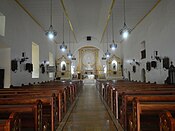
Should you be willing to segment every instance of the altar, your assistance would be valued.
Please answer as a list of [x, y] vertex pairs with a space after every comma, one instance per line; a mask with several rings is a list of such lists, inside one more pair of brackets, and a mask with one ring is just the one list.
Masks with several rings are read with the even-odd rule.
[[88, 47], [84, 47], [80, 49], [79, 50], [79, 61], [77, 67], [77, 73], [78, 71], [82, 79], [87, 79], [92, 80], [96, 79], [99, 74], [99, 70], [103, 70], [101, 68], [100, 62], [98, 58], [99, 58], [99, 49], [95, 48], [96, 47], [86, 46]]
[[84, 78], [90, 79], [94, 79], [95, 78], [94, 71], [92, 70], [85, 70], [83, 76], [84, 74]]

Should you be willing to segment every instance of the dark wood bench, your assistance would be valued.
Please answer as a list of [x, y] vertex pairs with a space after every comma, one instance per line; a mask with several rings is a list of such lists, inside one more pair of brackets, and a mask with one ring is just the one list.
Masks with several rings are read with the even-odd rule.
[[27, 86], [27, 88], [19, 87], [14, 87], [13, 89], [9, 89], [1, 90], [0, 92], [0, 96], [1, 98], [5, 97], [9, 98], [10, 97], [20, 97], [24, 95], [35, 96], [47, 96], [45, 95], [49, 96], [53, 93], [55, 93], [58, 101], [57, 102], [58, 108], [57, 106], [58, 110], [59, 122], [61, 122], [63, 118], [67, 111], [68, 106], [67, 105], [69, 99], [68, 100], [67, 94], [69, 93], [67, 93], [69, 89], [65, 88], [67, 87], [56, 85], [37, 85], [33, 86]]
[[164, 110], [169, 110], [175, 112], [175, 102], [139, 102], [139, 101], [136, 97], [133, 101], [133, 104], [132, 108], [133, 111], [130, 118], [129, 123], [129, 130], [133, 131], [150, 130], [159, 130], [159, 114]]
[[175, 117], [174, 119], [172, 115], [169, 111], [165, 111], [161, 113], [160, 116], [160, 131], [175, 131]]
[[[140, 81], [139, 83], [133, 82], [119, 82], [116, 84], [112, 83], [111, 85], [110, 81], [97, 81], [97, 87], [100, 93], [100, 94], [103, 98], [103, 99], [107, 104], [113, 113], [116, 118], [120, 120], [121, 124], [123, 124], [123, 127], [125, 127], [127, 122], [126, 115], [126, 110], [127, 112], [126, 106], [127, 108], [126, 103], [127, 103], [125, 98], [121, 98], [123, 97], [123, 94], [128, 95], [167, 95], [174, 95], [175, 93], [175, 86], [170, 85], [156, 84], [141, 83]], [[119, 111], [121, 111], [121, 114], [124, 114], [124, 116], [119, 114]]]
[[28, 96], [29, 95], [25, 96], [21, 96], [20, 98], [15, 97], [17, 98], [11, 97], [13, 98], [0, 98], [0, 105], [6, 104], [7, 105], [16, 105], [35, 104], [37, 100], [41, 100], [43, 104], [43, 123], [48, 123], [50, 126], [52, 131], [56, 130], [57, 127], [59, 123], [58, 120], [58, 110], [57, 106], [58, 107], [56, 98], [55, 94], [52, 94], [52, 96], [35, 96], [31, 97], [30, 95]]
[[21, 126], [19, 114], [20, 113], [12, 112], [7, 119], [1, 119], [0, 117], [0, 131], [21, 131]]
[[120, 122], [122, 126], [126, 129], [127, 129], [128, 121], [128, 119], [127, 119], [132, 112], [132, 102], [134, 98], [136, 98], [141, 102], [175, 102], [175, 95], [171, 95], [161, 94], [163, 95], [157, 94], [153, 94], [149, 93], [151, 94], [143, 94], [145, 95], [141, 94], [137, 95], [132, 94], [134, 95], [123, 94], [122, 99], [122, 105], [120, 111]]
[[42, 119], [43, 121], [42, 115], [43, 117], [42, 110], [42, 106], [43, 106], [41, 101], [39, 100], [37, 100], [35, 104], [21, 105], [20, 104], [14, 105], [16, 104], [10, 105], [6, 105], [6, 103], [3, 104], [3, 106], [1, 101], [0, 110], [0, 117], [5, 116], [12, 112], [16, 112], [20, 113], [21, 123], [21, 127], [22, 129], [27, 127], [32, 129], [33, 130], [37, 131], [41, 131], [43, 130], [43, 126]]

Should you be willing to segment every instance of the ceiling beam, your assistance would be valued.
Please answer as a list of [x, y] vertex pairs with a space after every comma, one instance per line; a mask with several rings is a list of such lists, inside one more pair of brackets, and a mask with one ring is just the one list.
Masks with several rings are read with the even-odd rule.
[[[44, 28], [34, 16], [29, 12], [19, 0], [15, 0], [15, 1], [24, 11], [25, 12], [26, 12], [35, 23], [45, 32], [45, 29]], [[52, 41], [56, 44], [57, 44], [59, 43], [55, 40]]]
[[152, 8], [141, 18], [131, 30], [132, 31], [146, 18], [158, 5], [161, 1], [162, 0], [158, 0]]
[[67, 12], [64, 2], [64, 0], [60, 0], [63, 10], [63, 12], [64, 12], [69, 24], [71, 30], [73, 34], [74, 38], [76, 42], [77, 43], [78, 43], [77, 40], [74, 29], [69, 16], [68, 14], [68, 10]]
[[110, 18], [111, 14], [112, 14], [112, 10], [114, 6], [115, 2], [115, 0], [112, 0], [111, 5], [109, 9], [107, 18], [105, 26], [103, 32], [100, 43], [102, 43], [103, 38], [107, 28]]
[[15, 0], [16, 3], [27, 13], [38, 26], [44, 31], [44, 27], [38, 22], [38, 19], [37, 21], [35, 17], [34, 19], [34, 17], [23, 5], [19, 0]]

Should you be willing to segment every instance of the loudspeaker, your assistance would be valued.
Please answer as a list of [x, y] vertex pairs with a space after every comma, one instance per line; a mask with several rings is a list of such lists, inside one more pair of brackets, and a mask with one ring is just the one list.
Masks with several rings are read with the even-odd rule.
[[12, 60], [11, 63], [11, 69], [12, 71], [16, 71], [18, 68], [18, 64], [17, 60]]
[[156, 68], [157, 66], [157, 62], [155, 61], [151, 61], [151, 67]]
[[27, 69], [30, 74], [33, 70], [33, 64], [29, 63], [26, 63], [26, 71]]
[[5, 70], [4, 69], [0, 69], [0, 89], [4, 88], [4, 76]]
[[151, 64], [152, 63], [148, 62], [146, 64], [146, 70], [149, 71], [151, 70]]
[[136, 66], [134, 64], [133, 69], [134, 74], [136, 71]]
[[169, 59], [170, 58], [166, 57], [164, 58], [163, 59], [163, 68], [168, 69], [169, 69]]

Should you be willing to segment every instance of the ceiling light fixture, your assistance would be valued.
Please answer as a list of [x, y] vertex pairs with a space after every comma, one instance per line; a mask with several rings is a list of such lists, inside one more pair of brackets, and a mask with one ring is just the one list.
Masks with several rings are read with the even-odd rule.
[[49, 39], [53, 39], [57, 34], [57, 32], [53, 29], [52, 20], [52, 0], [51, 0], [50, 5], [51, 9], [50, 7], [50, 25], [49, 30], [46, 31], [45, 34]]
[[113, 21], [113, 11], [112, 14], [112, 25], [111, 23], [112, 27], [112, 44], [110, 44], [110, 48], [113, 50], [115, 50], [117, 47], [117, 45], [114, 40], [114, 34]]
[[67, 55], [69, 59], [71, 59], [73, 55], [72, 54], [70, 48], [70, 27], [69, 30], [69, 51]]
[[64, 53], [66, 51], [67, 47], [68, 46], [64, 44], [64, 11], [63, 14], [63, 42], [61, 46], [60, 44], [60, 48]]
[[131, 31], [132, 30], [128, 28], [126, 23], [126, 19], [125, 8], [125, 0], [122, 1], [124, 2], [123, 5], [124, 12], [123, 10], [124, 14], [124, 25], [122, 29], [120, 31], [120, 35], [122, 35], [123, 39], [127, 39]]
[[111, 54], [108, 50], [108, 27], [107, 29], [107, 33], [106, 31], [107, 39], [107, 52], [105, 54], [106, 58], [109, 58]]

